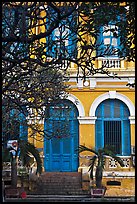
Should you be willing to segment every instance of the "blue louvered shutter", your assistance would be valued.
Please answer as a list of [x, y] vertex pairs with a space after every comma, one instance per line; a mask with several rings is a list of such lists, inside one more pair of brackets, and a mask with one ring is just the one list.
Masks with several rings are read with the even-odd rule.
[[69, 29], [70, 27], [69, 33], [70, 37], [69, 38], [69, 43], [68, 52], [70, 56], [71, 57], [76, 58], [77, 56], [77, 33], [76, 35], [77, 31], [76, 29], [77, 25], [77, 21], [78, 15], [75, 11], [68, 17], [69, 23]]
[[104, 129], [103, 125], [103, 121], [101, 120], [96, 120], [96, 127], [95, 125], [96, 131], [95, 130], [96, 134], [95, 141], [97, 151], [98, 149], [103, 147], [104, 145], [104, 138], [102, 134], [103, 132], [103, 127]]
[[26, 116], [22, 113], [21, 112], [19, 116], [20, 128], [20, 137], [19, 135], [20, 139], [27, 140], [28, 138], [28, 124], [27, 126]]
[[9, 136], [10, 134], [10, 138], [8, 139], [18, 139], [20, 136], [20, 126], [19, 115], [19, 111], [15, 109], [12, 109], [10, 112], [10, 121], [11, 119], [10, 124], [11, 128], [10, 132]]
[[98, 58], [99, 57], [103, 57], [104, 50], [103, 37], [102, 32], [103, 34], [103, 27], [101, 26], [98, 33], [97, 34], [96, 47], [97, 45], [96, 50]]
[[[47, 48], [46, 53], [47, 57], [54, 57], [54, 29], [46, 38], [46, 50]], [[55, 25], [54, 24], [54, 16], [56, 19], [56, 15], [54, 11], [51, 7], [47, 7], [47, 15], [48, 17], [46, 19], [46, 27], [47, 33], [51, 28], [51, 24]]]
[[122, 138], [122, 155], [125, 156], [131, 155], [129, 154], [131, 153], [130, 150], [131, 152], [130, 146], [131, 148], [130, 135], [130, 127], [129, 120], [123, 120], [122, 125], [122, 133], [123, 131]]

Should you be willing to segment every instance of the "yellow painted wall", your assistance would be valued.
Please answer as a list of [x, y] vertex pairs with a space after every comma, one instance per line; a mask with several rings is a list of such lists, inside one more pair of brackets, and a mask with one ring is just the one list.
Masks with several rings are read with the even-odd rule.
[[133, 124], [129, 125], [131, 126], [131, 145], [134, 146], [135, 146], [135, 124]]
[[[107, 178], [103, 179], [103, 183], [107, 188], [105, 195], [106, 196], [126, 196], [124, 197], [129, 196], [135, 196], [135, 179], [133, 178], [128, 178], [122, 177], [124, 178]], [[112, 186], [107, 185], [107, 181], [109, 181], [110, 179], [111, 181], [114, 180], [119, 181], [121, 182], [121, 186], [114, 186], [110, 185]]]
[[88, 124], [80, 124], [79, 129], [80, 127], [80, 139], [79, 143], [82, 145], [85, 145], [90, 147], [94, 147], [95, 145], [95, 138], [94, 125], [90, 124], [86, 125]]
[[39, 135], [38, 131], [36, 134], [32, 134], [32, 132], [33, 132], [31, 128], [28, 128], [28, 140], [29, 142], [34, 144], [35, 147], [39, 148], [43, 148], [43, 143], [44, 145], [43, 140], [43, 134], [44, 136], [43, 132], [44, 126], [43, 124], [39, 124], [39, 131], [41, 128], [42, 131]]
[[[37, 133], [36, 137], [37, 139], [35, 145], [36, 143], [37, 148], [43, 148], [43, 140], [44, 134], [43, 133], [39, 134]], [[44, 129], [44, 125], [42, 124], [40, 124], [41, 131], [42, 130]]]
[[85, 112], [85, 116], [89, 116], [89, 113], [90, 107], [94, 100], [100, 95], [106, 93], [102, 91], [100, 92], [94, 92], [93, 94], [93, 91], [88, 89], [89, 90], [77, 90], [79, 89], [72, 91], [69, 92], [74, 95], [80, 100], [84, 107]]

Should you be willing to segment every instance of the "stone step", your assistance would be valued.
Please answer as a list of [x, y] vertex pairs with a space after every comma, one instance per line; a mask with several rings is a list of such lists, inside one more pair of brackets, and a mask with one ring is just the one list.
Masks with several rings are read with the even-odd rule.
[[77, 185], [70, 183], [69, 185], [65, 183], [64, 184], [60, 184], [50, 183], [52, 184], [47, 184], [41, 185], [43, 184], [38, 184], [38, 186], [42, 186], [44, 188], [49, 188], [53, 186], [54, 189], [54, 187], [59, 188], [72, 188], [70, 187], [79, 188], [77, 187], [82, 188], [80, 187], [82, 186], [77, 184]]
[[81, 182], [81, 178], [72, 178], [74, 177], [70, 178], [72, 177], [68, 178], [56, 178], [52, 177], [54, 178], [39, 178], [38, 180], [42, 182], [48, 181], [51, 182], [52, 181], [57, 182], [62, 181], [60, 182], [67, 181], [70, 182], [68, 181], [79, 182], [77, 181]]
[[52, 182], [56, 183], [60, 183], [64, 182], [71, 183], [76, 183], [80, 184], [81, 182], [81, 180], [76, 179], [78, 180], [74, 179], [76, 180], [70, 178], [69, 180], [67, 179], [60, 179], [57, 180], [55, 179], [56, 180], [52, 179], [48, 180], [50, 179], [40, 180], [39, 178], [39, 182], [44, 183], [54, 183]]
[[[27, 195], [27, 198], [23, 201], [26, 202], [45, 202], [49, 203], [56, 202], [114, 202], [112, 203], [117, 202], [135, 202], [135, 196], [127, 197], [126, 196], [122, 197], [106, 197], [106, 196], [103, 198], [91, 198], [91, 196], [89, 195], [43, 195], [37, 194], [39, 195]], [[11, 203], [19, 202], [23, 202], [22, 199], [23, 198], [8, 198], [3, 202], [13, 202]]]
[[48, 191], [42, 191], [44, 192], [41, 191], [33, 192], [33, 194], [38, 194], [43, 195], [41, 194], [48, 195], [89, 195], [89, 192], [87, 191], [77, 191], [79, 190], [72, 191], [68, 190], [70, 191], [60, 191], [62, 190], [58, 191], [54, 190], [55, 191], [51, 190], [53, 191], [48, 190], [50, 191], [46, 190]]
[[77, 172], [45, 172], [43, 173], [42, 173], [37, 181], [35, 191], [33, 194], [37, 194], [53, 195], [51, 194], [58, 195], [63, 195], [61, 194], [68, 195], [74, 195], [87, 194], [90, 192], [82, 190], [81, 175], [81, 173]]
[[48, 173], [45, 173], [41, 175], [39, 179], [42, 181], [51, 181], [52, 180], [57, 181], [61, 180], [62, 181], [66, 180], [64, 181], [69, 181], [70, 179], [74, 181], [79, 181], [77, 180], [81, 181], [81, 174], [79, 173], [70, 175], [72, 174], [68, 173], [70, 174], [66, 174], [62, 173], [64, 174], [60, 174], [56, 173], [58, 174], [53, 173], [53, 175]]

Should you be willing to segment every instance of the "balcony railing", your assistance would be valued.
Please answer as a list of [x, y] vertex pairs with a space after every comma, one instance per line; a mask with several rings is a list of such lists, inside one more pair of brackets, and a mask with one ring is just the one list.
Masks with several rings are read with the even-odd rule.
[[106, 68], [120, 68], [121, 66], [120, 59], [103, 59], [102, 62], [102, 66]]
[[[124, 166], [125, 167], [120, 167], [120, 165], [114, 158], [107, 156], [105, 156], [106, 159], [105, 164], [104, 166], [105, 170], [117, 169], [124, 168], [129, 169], [133, 167], [133, 163], [132, 158], [131, 156], [121, 156], [119, 157], [123, 160]], [[82, 155], [80, 156], [81, 160], [82, 166], [88, 166], [92, 157], [93, 156], [86, 156]]]

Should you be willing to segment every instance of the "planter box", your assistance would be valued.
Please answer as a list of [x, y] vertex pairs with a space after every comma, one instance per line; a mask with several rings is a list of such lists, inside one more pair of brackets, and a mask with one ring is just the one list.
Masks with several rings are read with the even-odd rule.
[[105, 195], [106, 189], [107, 188], [91, 188], [91, 197], [103, 197]]
[[19, 198], [20, 196], [19, 190], [16, 188], [9, 188], [5, 189], [5, 196], [6, 198], [11, 197], [15, 197]]
[[11, 188], [5, 188], [5, 192], [4, 192], [5, 194], [5, 198], [11, 198], [9, 197], [13, 198], [11, 197], [15, 198], [14, 197], [18, 198], [22, 197], [20, 198], [26, 198], [26, 195], [27, 197], [25, 190], [24, 192], [24, 188], [20, 187], [22, 188], [19, 187], [15, 188], [9, 187]]

